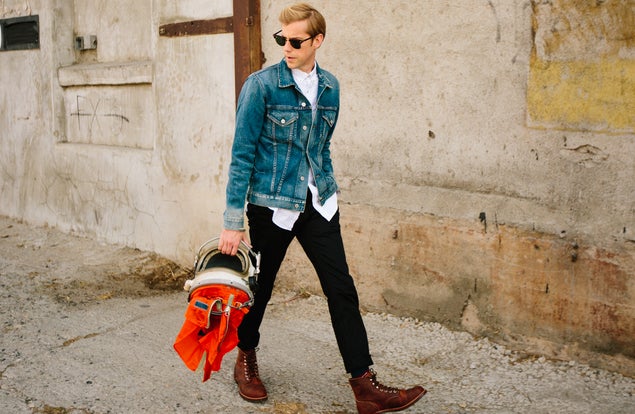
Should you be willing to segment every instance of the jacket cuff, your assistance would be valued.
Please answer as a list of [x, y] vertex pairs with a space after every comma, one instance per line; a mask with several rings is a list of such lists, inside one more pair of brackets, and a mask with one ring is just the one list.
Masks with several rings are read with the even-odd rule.
[[224, 229], [231, 230], [245, 231], [244, 222], [244, 209], [227, 209], [224, 213], [223, 218], [224, 216], [223, 225]]

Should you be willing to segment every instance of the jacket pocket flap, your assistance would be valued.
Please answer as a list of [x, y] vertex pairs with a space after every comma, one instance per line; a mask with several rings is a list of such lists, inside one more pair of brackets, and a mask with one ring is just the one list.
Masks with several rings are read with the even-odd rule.
[[294, 111], [288, 111], [275, 110], [267, 112], [268, 119], [278, 125], [284, 127], [293, 124], [299, 117], [298, 113]]

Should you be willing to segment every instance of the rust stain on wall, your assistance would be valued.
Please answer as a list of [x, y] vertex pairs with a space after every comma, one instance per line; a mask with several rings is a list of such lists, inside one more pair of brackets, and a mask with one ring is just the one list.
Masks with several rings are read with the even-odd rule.
[[[570, 239], [493, 222], [485, 233], [478, 217], [471, 221], [442, 218], [424, 214], [406, 214], [382, 210], [381, 216], [371, 207], [354, 206], [354, 214], [346, 214], [347, 220], [342, 223], [348, 260], [364, 307], [369, 310], [394, 312], [440, 323], [551, 356], [575, 357], [564, 353], [563, 349], [574, 349], [576, 359], [581, 359], [580, 352], [608, 355], [622, 355], [632, 362], [630, 372], [635, 373], [635, 289], [635, 250], [630, 246], [615, 246], [606, 249]], [[317, 283], [309, 287], [306, 276], [291, 282], [320, 293]], [[309, 263], [299, 264], [291, 260], [300, 275]]]
[[[577, 342], [589, 350], [604, 353], [620, 353], [635, 358], [634, 334], [635, 330], [635, 312], [631, 306], [635, 293], [632, 279], [633, 269], [633, 259], [632, 254], [604, 250], [593, 247], [572, 245], [568, 242], [541, 236], [543, 248], [531, 250], [531, 235], [512, 229], [504, 229], [504, 242], [496, 254], [497, 258], [496, 265], [492, 269], [491, 278], [494, 306], [501, 311], [507, 308], [510, 312], [501, 312], [498, 323], [495, 319], [489, 323], [499, 324], [509, 332], [520, 329], [530, 336], [540, 337], [559, 343]], [[622, 259], [627, 266], [618, 265]]]

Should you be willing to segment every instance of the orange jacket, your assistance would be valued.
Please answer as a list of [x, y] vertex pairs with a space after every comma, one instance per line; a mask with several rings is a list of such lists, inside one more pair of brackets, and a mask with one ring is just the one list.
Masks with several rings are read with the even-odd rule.
[[211, 372], [220, 370], [222, 358], [238, 344], [237, 329], [249, 308], [243, 305], [249, 300], [249, 295], [242, 290], [231, 286], [218, 284], [199, 287], [190, 294], [189, 303], [185, 313], [185, 321], [175, 340], [174, 348], [187, 367], [193, 371], [197, 369], [205, 352], [207, 352], [204, 368], [203, 383], [211, 377]]

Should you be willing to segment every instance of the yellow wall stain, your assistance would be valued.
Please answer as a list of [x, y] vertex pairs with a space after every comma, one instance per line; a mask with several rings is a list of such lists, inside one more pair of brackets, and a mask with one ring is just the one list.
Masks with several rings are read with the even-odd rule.
[[531, 61], [527, 97], [530, 122], [534, 126], [557, 127], [571, 129], [619, 132], [635, 132], [635, 60], [609, 59], [593, 62], [571, 61], [540, 61], [535, 58]]

